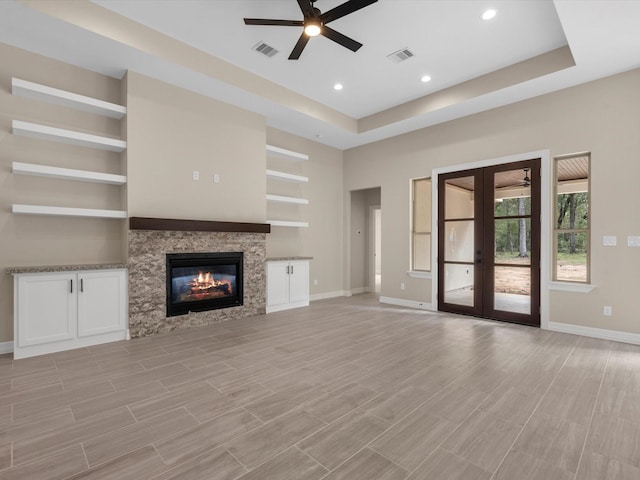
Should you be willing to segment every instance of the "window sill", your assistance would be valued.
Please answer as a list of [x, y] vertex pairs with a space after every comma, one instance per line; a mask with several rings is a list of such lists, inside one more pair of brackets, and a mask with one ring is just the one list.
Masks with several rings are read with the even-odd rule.
[[407, 273], [410, 277], [414, 278], [427, 279], [432, 279], [432, 272], [416, 271], [407, 271]]
[[548, 284], [549, 290], [570, 292], [577, 293], [588, 293], [592, 291], [596, 286], [592, 284], [567, 283], [563, 282], [557, 282], [553, 281]]

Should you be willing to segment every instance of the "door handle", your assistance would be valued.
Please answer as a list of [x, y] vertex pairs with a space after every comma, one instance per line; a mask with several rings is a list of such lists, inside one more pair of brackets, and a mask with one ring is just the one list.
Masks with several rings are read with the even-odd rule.
[[71, 278], [70, 283], [70, 293], [73, 293], [73, 281]]
[[82, 294], [84, 290], [83, 289], [83, 280], [81, 277], [80, 282], [80, 291]]
[[290, 273], [290, 266], [287, 266], [287, 275], [291, 274]]
[[293, 264], [291, 267], [291, 273], [293, 276], [294, 271], [293, 268]]

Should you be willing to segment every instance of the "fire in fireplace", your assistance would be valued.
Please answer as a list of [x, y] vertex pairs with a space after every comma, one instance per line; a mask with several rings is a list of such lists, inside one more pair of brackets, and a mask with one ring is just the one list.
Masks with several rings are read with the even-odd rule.
[[167, 316], [175, 316], [193, 312], [238, 306], [243, 304], [242, 278], [243, 268], [243, 254], [235, 252], [227, 253], [168, 254], [167, 255]]

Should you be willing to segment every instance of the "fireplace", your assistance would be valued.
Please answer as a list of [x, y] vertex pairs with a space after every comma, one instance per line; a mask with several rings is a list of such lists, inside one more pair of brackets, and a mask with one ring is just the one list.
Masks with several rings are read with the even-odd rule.
[[199, 312], [243, 305], [243, 252], [226, 252], [220, 253], [166, 254], [166, 295], [167, 317], [182, 315], [192, 312]]

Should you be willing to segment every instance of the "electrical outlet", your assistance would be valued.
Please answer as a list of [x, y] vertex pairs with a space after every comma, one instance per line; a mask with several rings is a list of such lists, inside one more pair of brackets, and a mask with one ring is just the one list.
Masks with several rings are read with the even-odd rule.
[[214, 173], [213, 176], [213, 182], [215, 183], [219, 183], [220, 181], [220, 175], [216, 173]]
[[195, 171], [194, 169], [193, 174], [193, 180], [199, 180], [199, 171]]
[[400, 285], [400, 289], [403, 290], [405, 290], [405, 283], [401, 283]]
[[615, 236], [603, 236], [603, 246], [616, 246], [617, 244], [617, 237]]
[[604, 306], [603, 309], [603, 315], [608, 316], [612, 316], [612, 307], [610, 306]]

